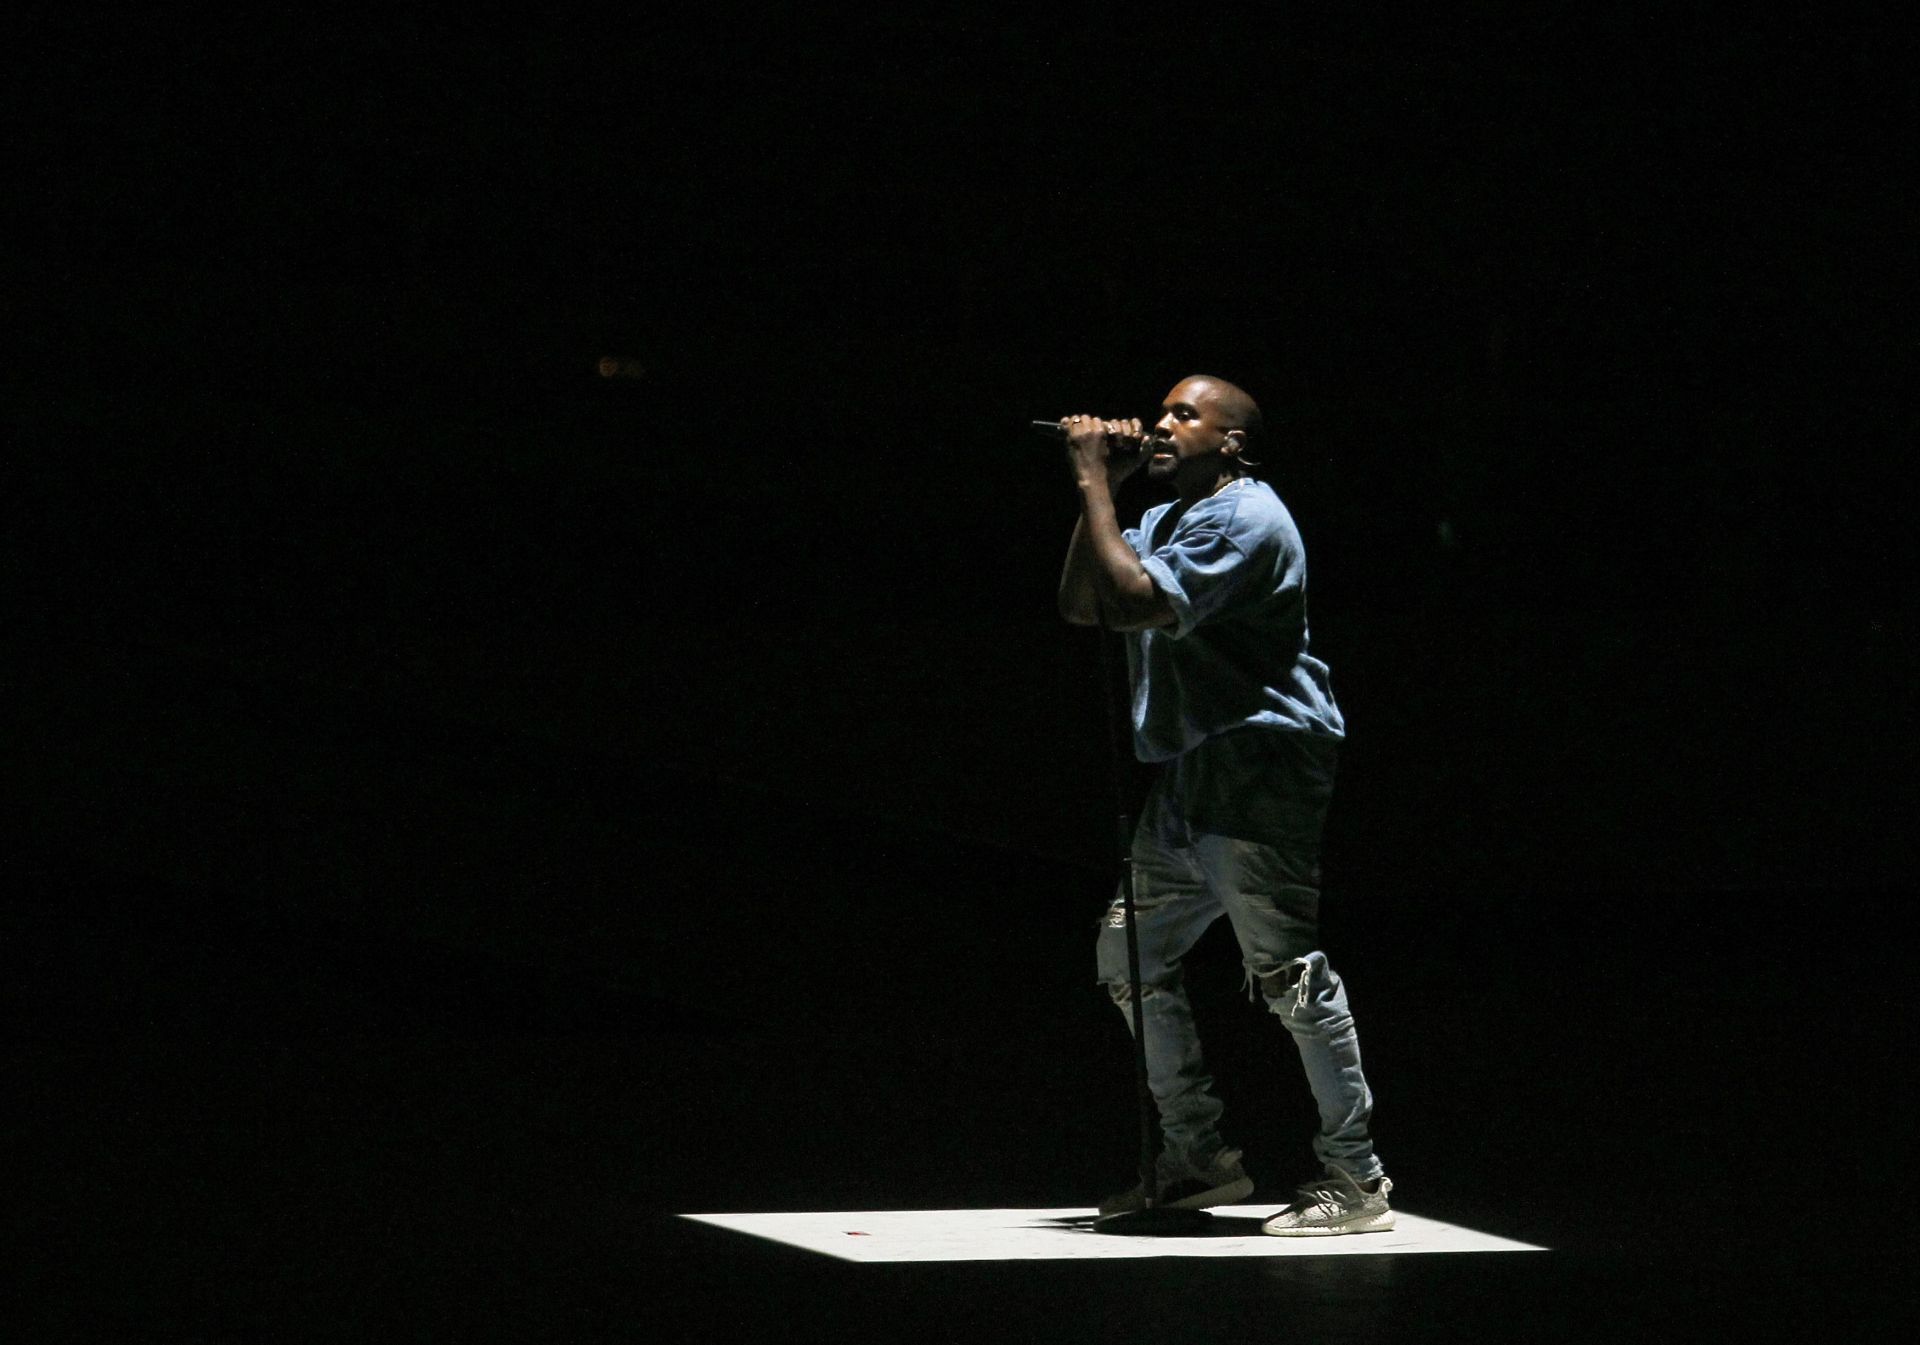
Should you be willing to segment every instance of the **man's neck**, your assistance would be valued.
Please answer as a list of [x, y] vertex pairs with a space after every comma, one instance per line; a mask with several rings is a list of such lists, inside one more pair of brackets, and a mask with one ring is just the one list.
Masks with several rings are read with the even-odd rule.
[[1182, 511], [1194, 504], [1217, 493], [1233, 482], [1244, 478], [1223, 466], [1217, 472], [1201, 476], [1190, 481], [1184, 479], [1178, 483]]

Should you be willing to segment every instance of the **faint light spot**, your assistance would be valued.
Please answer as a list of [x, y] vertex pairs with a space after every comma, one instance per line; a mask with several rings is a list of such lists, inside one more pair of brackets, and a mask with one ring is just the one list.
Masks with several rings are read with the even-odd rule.
[[1442, 519], [1437, 526], [1437, 535], [1439, 543], [1443, 546], [1450, 547], [1454, 545], [1456, 540], [1454, 528], [1450, 520]]
[[597, 361], [597, 372], [601, 378], [637, 380], [644, 376], [645, 368], [639, 360], [628, 357], [604, 356]]

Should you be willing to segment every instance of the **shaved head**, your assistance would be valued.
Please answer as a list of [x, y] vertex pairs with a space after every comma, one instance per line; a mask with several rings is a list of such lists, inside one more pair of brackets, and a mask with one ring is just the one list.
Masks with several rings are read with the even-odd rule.
[[1261, 412], [1251, 396], [1232, 382], [1210, 375], [1193, 375], [1179, 382], [1162, 402], [1162, 416], [1156, 423], [1146, 468], [1150, 479], [1172, 480], [1185, 498], [1196, 498], [1216, 488], [1222, 476], [1240, 476], [1253, 463], [1244, 456], [1247, 448], [1258, 440], [1262, 422]]
[[1187, 377], [1170, 393], [1167, 404], [1185, 403], [1200, 411], [1211, 429], [1239, 441], [1230, 452], [1230, 469], [1238, 473], [1259, 463], [1246, 456], [1247, 451], [1263, 445], [1263, 418], [1259, 407], [1247, 392], [1228, 380], [1211, 375], [1200, 374]]
[[1222, 378], [1201, 374], [1183, 380], [1182, 387], [1188, 390], [1189, 399], [1197, 404], [1210, 405], [1218, 424], [1225, 429], [1242, 429], [1250, 437], [1257, 436], [1262, 424], [1262, 415], [1254, 399], [1240, 387]]

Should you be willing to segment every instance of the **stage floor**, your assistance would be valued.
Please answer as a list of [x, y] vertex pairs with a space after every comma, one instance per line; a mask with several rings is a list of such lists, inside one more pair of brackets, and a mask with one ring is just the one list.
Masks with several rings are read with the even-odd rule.
[[849, 1261], [866, 1262], [934, 1262], [1192, 1257], [1201, 1258], [1330, 1256], [1532, 1251], [1547, 1249], [1396, 1210], [1397, 1227], [1384, 1233], [1283, 1239], [1262, 1234], [1259, 1224], [1278, 1207], [1269, 1204], [1220, 1207], [1204, 1235], [1187, 1237], [1108, 1236], [1091, 1231], [1092, 1209], [980, 1209], [692, 1214], [685, 1218]]

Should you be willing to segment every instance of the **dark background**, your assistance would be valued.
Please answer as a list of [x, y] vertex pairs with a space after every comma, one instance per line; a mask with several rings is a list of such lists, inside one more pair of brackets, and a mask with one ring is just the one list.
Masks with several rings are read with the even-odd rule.
[[[1552, 1303], [1637, 1282], [1677, 1246], [1734, 1245], [1715, 1301], [1847, 1280], [1858, 1312], [1872, 1257], [1779, 1241], [1806, 1201], [1895, 1206], [1887, 1149], [1906, 1023], [1898, 895], [1911, 871], [1911, 191], [1905, 59], [1889, 32], [1793, 15], [1627, 21], [1555, 12], [1335, 31], [1288, 19], [1130, 20], [1087, 7], [996, 21], [552, 12], [523, 23], [37, 15], [17, 32], [3, 562], [14, 601], [4, 670], [15, 897], [6, 907], [15, 1150], [35, 1156], [12, 1231], [36, 1247], [27, 1319], [44, 1335], [128, 1322], [357, 1329], [392, 1301], [511, 1333], [616, 1328], [659, 1309], [642, 1284], [677, 1266], [688, 1321], [738, 1249], [660, 1217], [692, 1209], [1086, 1204], [1126, 1179], [1132, 1140], [1127, 1048], [1093, 984], [1089, 935], [1115, 871], [1098, 639], [1053, 615], [1053, 587], [1076, 501], [1031, 417], [1144, 414], [1198, 370], [1241, 382], [1275, 430], [1265, 471], [1300, 520], [1311, 558], [1315, 640], [1352, 730], [1327, 843], [1327, 944], [1353, 987], [1379, 1096], [1381, 1143], [1409, 1209], [1575, 1249], [1546, 1271], [1270, 1272], [1255, 1290], [1387, 1330], [1446, 1296]], [[1264, 1199], [1299, 1177], [1311, 1115], [1269, 1024], [1237, 1006], [1238, 967], [1221, 939], [1196, 960], [1215, 1060]], [[806, 1257], [758, 1268], [797, 1303], [950, 1314], [979, 1296], [958, 1271], [894, 1278], [878, 1308]], [[1023, 1271], [1029, 1302], [1097, 1328], [1120, 1308]]]

